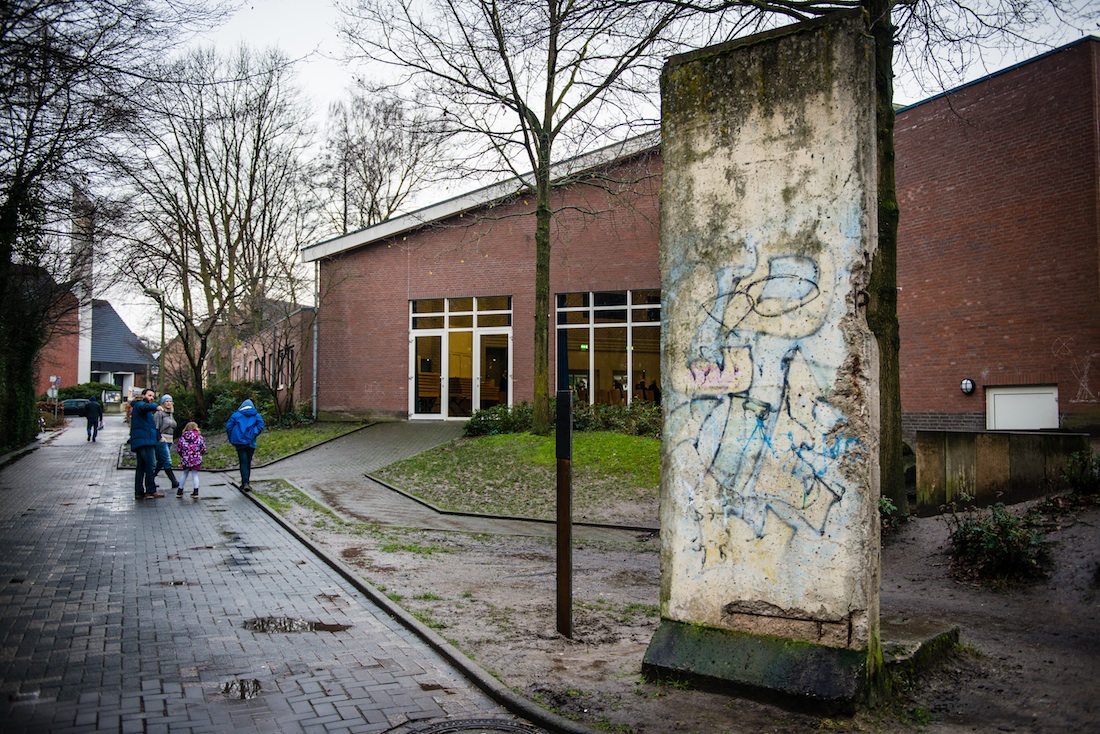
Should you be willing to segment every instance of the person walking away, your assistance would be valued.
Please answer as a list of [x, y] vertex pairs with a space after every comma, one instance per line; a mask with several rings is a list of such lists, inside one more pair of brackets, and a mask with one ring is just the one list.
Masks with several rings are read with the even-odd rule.
[[103, 409], [102, 404], [98, 402], [97, 397], [93, 395], [89, 397], [89, 401], [86, 407], [87, 437], [87, 441], [95, 442], [97, 438], [98, 432], [102, 427]]
[[240, 466], [241, 480], [241, 490], [245, 492], [251, 491], [250, 480], [251, 463], [256, 447], [256, 437], [266, 428], [263, 418], [250, 399], [246, 399], [230, 417], [227, 421], [225, 426], [229, 442], [236, 448]]
[[176, 496], [181, 498], [189, 476], [192, 477], [193, 490], [190, 497], [198, 497], [200, 484], [199, 472], [201, 469], [203, 457], [207, 449], [206, 443], [196, 422], [188, 422], [185, 427], [182, 435], [177, 443], [177, 451], [181, 457], [181, 464], [183, 472]]
[[136, 457], [137, 463], [135, 474], [135, 499], [163, 497], [162, 493], [157, 492], [155, 481], [156, 455], [154, 450], [160, 436], [156, 427], [155, 413], [162, 410], [161, 406], [155, 402], [155, 392], [150, 388], [145, 390], [131, 403], [130, 446]]
[[172, 490], [179, 490], [179, 485], [172, 468], [171, 448], [175, 438], [174, 434], [177, 424], [173, 414], [173, 399], [171, 395], [166, 394], [161, 397], [161, 411], [157, 413], [155, 418], [158, 435], [158, 440], [155, 447], [156, 455], [156, 468], [154, 476], [163, 470], [170, 482]]

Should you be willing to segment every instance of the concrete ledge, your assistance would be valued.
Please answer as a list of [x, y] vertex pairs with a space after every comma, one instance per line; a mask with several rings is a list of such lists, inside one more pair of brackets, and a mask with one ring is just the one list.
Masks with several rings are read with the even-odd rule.
[[884, 667], [889, 675], [896, 677], [910, 675], [929, 668], [944, 659], [959, 644], [960, 628], [924, 618], [882, 618], [880, 625]]
[[852, 710], [865, 694], [866, 651], [828, 647], [804, 642], [705, 627], [663, 619], [643, 659], [643, 672], [661, 678], [683, 678], [706, 687], [727, 691], [733, 689], [742, 694], [801, 707], [811, 704], [842, 710]]

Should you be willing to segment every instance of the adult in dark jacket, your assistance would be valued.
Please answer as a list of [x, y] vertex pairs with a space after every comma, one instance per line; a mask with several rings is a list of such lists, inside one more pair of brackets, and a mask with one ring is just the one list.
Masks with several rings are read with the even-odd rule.
[[155, 447], [159, 439], [154, 414], [162, 408], [155, 401], [155, 392], [150, 388], [143, 391], [140, 397], [131, 402], [130, 447], [137, 459], [135, 475], [135, 499], [163, 497], [163, 493], [157, 492], [154, 476], [156, 461]]
[[240, 465], [241, 483], [241, 490], [246, 492], [252, 490], [249, 482], [252, 458], [256, 448], [256, 438], [266, 427], [263, 419], [251, 400], [246, 399], [230, 417], [227, 421], [225, 426], [229, 442], [236, 448]]
[[86, 406], [87, 438], [88, 441], [95, 442], [97, 437], [99, 428], [103, 415], [103, 406], [98, 401], [95, 395], [89, 396], [89, 401]]

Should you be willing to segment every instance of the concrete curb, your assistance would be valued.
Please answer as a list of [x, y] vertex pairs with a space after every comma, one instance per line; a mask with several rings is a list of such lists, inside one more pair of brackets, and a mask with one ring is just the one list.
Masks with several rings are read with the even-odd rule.
[[[503, 521], [517, 521], [553, 525], [557, 524], [556, 520], [539, 518], [511, 516], [446, 510], [401, 489], [393, 486], [369, 474], [363, 475], [379, 485], [427, 508], [440, 515]], [[619, 530], [659, 535], [659, 528], [643, 526], [620, 525], [605, 523], [599, 523], [576, 521], [572, 525], [600, 529]]]
[[[460, 651], [364, 580], [352, 569], [341, 561], [329, 555], [284, 518], [263, 502], [249, 493], [241, 493], [311, 552], [408, 630], [420, 637], [427, 645], [453, 665], [469, 680], [494, 700], [515, 714], [549, 731], [564, 734], [601, 734], [597, 730], [548, 711], [516, 693], [481, 668]], [[299, 490], [310, 496], [291, 482], [283, 479]], [[227, 479], [228, 485], [237, 486]]]

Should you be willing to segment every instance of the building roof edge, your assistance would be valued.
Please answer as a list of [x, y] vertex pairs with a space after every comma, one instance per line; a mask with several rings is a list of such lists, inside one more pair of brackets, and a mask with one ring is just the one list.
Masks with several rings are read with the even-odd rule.
[[942, 92], [908, 105], [897, 107], [895, 114], [900, 113], [942, 98], [1001, 75], [1005, 74], [1046, 58], [1052, 56], [1089, 41], [1100, 42], [1100, 36], [1093, 34], [1089, 34], [1073, 41], [1033, 57], [1029, 58]]
[[[301, 253], [304, 263], [321, 260], [437, 222], [473, 209], [500, 201], [518, 193], [532, 188], [533, 182], [522, 176], [516, 176], [471, 192], [435, 203], [404, 215], [392, 218], [353, 232], [303, 247]], [[555, 163], [550, 174], [556, 180], [637, 154], [660, 144], [660, 130], [656, 130]]]

